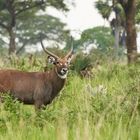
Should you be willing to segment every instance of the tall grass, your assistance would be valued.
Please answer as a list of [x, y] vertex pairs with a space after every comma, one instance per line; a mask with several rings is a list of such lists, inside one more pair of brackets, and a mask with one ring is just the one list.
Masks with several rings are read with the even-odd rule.
[[[140, 83], [140, 66], [129, 66], [114, 64], [109, 65], [105, 64], [106, 65], [101, 66], [100, 70], [93, 70], [93, 78], [89, 79], [82, 79], [75, 73], [71, 71], [68, 78], [67, 82], [64, 88], [59, 95], [53, 102], [53, 103], [47, 106], [46, 109], [38, 113], [35, 112], [33, 106], [28, 106], [13, 100], [7, 95], [5, 101], [0, 107], [0, 140], [86, 140], [135, 140], [140, 139]], [[25, 65], [22, 64], [17, 67], [23, 70], [38, 70], [42, 68], [38, 67], [31, 67], [25, 64]]]

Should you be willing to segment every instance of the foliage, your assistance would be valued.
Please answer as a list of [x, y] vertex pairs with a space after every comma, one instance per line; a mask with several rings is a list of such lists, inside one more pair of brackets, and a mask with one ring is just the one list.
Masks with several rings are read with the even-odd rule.
[[[9, 44], [9, 54], [15, 52], [16, 52], [16, 46], [15, 44], [19, 41], [18, 45], [17, 43], [18, 48], [19, 46], [21, 47], [20, 51], [25, 45], [30, 44], [35, 44], [40, 41], [39, 40], [38, 36], [41, 35], [38, 33], [43, 33], [43, 38], [47, 38], [49, 40], [59, 40], [64, 41], [64, 36], [66, 36], [70, 33], [68, 31], [64, 29], [65, 24], [63, 23], [57, 18], [47, 15], [46, 10], [47, 7], [50, 6], [62, 11], [68, 11], [68, 8], [64, 1], [65, 0], [38, 0], [30, 1], [10, 0], [1, 0], [0, 3], [0, 24], [1, 28], [0, 29], [0, 33], [3, 36], [8, 38], [10, 43]], [[44, 11], [43, 15], [39, 14], [43, 11]], [[3, 39], [3, 37], [0, 38]]]
[[135, 17], [137, 25], [139, 22], [140, 24], [140, 0], [137, 0], [136, 3], [137, 8], [136, 11], [136, 17]]
[[77, 53], [75, 60], [74, 58], [74, 63], [72, 63], [71, 68], [71, 69], [76, 71], [79, 75], [82, 69], [83, 71], [86, 68], [90, 69], [89, 70], [93, 68], [93, 69], [97, 67], [99, 66], [97, 65], [102, 65], [106, 62], [107, 63], [113, 62], [112, 63], [117, 61], [120, 62], [122, 61], [125, 62], [126, 56], [124, 54], [122, 49], [120, 47], [117, 51], [117, 54], [116, 51], [114, 48], [109, 48], [105, 51], [98, 49], [94, 49], [94, 48], [90, 50], [89, 54], [86, 54], [82, 52]]
[[[103, 18], [108, 20], [113, 11], [117, 11], [115, 12], [119, 13], [121, 21], [121, 23], [124, 27], [125, 18], [125, 15], [124, 10], [121, 4], [121, 1], [119, 0], [114, 0], [116, 1], [110, 0], [104, 0], [106, 1], [102, 0], [98, 0], [95, 5], [99, 12], [102, 16]], [[136, 11], [136, 15], [135, 20], [136, 18], [136, 23], [139, 23], [140, 21], [140, 0], [136, 0], [136, 8], [137, 6]]]
[[85, 68], [94, 65], [92, 63], [94, 58], [92, 58], [88, 55], [84, 54], [82, 52], [76, 55], [76, 60], [75, 58], [74, 65], [73, 63], [71, 68], [77, 72], [80, 73], [81, 70]]
[[90, 45], [94, 47], [94, 46], [100, 50], [104, 50], [102, 51], [108, 50], [108, 48], [113, 46], [114, 42], [114, 39], [110, 28], [106, 27], [98, 26], [100, 27], [91, 28], [93, 29], [88, 29], [82, 32], [80, 40], [76, 41], [79, 42], [78, 46], [81, 47], [81, 46], [85, 47], [86, 50]]
[[104, 1], [100, 0], [96, 2], [96, 5], [95, 5], [99, 12], [102, 16], [104, 19], [108, 19], [112, 11], [112, 8], [109, 4], [110, 1]]
[[[47, 106], [46, 109], [36, 114], [33, 107], [24, 105], [18, 102], [14, 103], [11, 97], [7, 96], [4, 103], [0, 107], [0, 139], [9, 140], [9, 139], [22, 140], [35, 140], [33, 139], [40, 140], [48, 139], [54, 140], [59, 139], [63, 140], [67, 139], [74, 140], [84, 140], [86, 139], [91, 140], [95, 139], [100, 140], [108, 139], [106, 140], [118, 139], [122, 140], [135, 139], [140, 139], [139, 135], [140, 111], [140, 90], [139, 86], [140, 80], [140, 65], [134, 65], [128, 66], [120, 64], [114, 63], [104, 63], [100, 69], [94, 69], [94, 79], [82, 79], [73, 72], [71, 71], [68, 78], [67, 83], [64, 89], [60, 94], [53, 102], [53, 103]], [[35, 69], [32, 67], [26, 69], [30, 71]], [[40, 65], [37, 65], [35, 70], [40, 69]], [[27, 61], [24, 65], [28, 65]], [[21, 67], [22, 70], [22, 64]]]
[[17, 21], [17, 36], [19, 40], [19, 44], [25, 45], [36, 44], [40, 42], [40, 37], [41, 35], [42, 39], [47, 39], [47, 41], [53, 41], [61, 43], [67, 39], [69, 34], [69, 31], [64, 29], [66, 25], [60, 21], [61, 20], [57, 18], [50, 15], [42, 14], [44, 15], [33, 15], [33, 13], [31, 12], [27, 12], [23, 14], [22, 13], [20, 20]]
[[97, 9], [104, 19], [110, 20], [109, 19], [109, 18], [114, 11], [116, 14], [119, 14], [120, 18], [121, 21], [119, 22], [121, 22], [125, 20], [124, 10], [120, 3], [118, 2], [120, 1], [112, 0], [104, 0], [106, 1], [102, 0], [97, 0], [99, 1], [96, 1], [95, 5]]
[[[108, 18], [114, 11], [115, 15], [115, 19], [114, 17], [112, 21], [111, 20], [111, 25], [113, 28], [115, 35], [115, 45], [118, 49], [120, 40], [124, 40], [122, 42], [123, 47], [124, 46], [126, 45], [127, 51], [128, 55], [127, 53], [128, 59], [128, 63], [135, 63], [137, 60], [137, 50], [136, 35], [136, 31], [135, 27], [136, 19], [137, 21], [139, 17], [138, 14], [138, 9], [136, 14], [136, 9], [137, 9], [139, 5], [139, 1], [134, 1], [114, 0], [98, 0], [96, 3], [96, 7], [102, 15], [103, 14], [104, 14], [105, 9], [108, 10], [108, 7], [111, 8], [110, 12], [107, 13], [105, 18]], [[120, 33], [122, 32], [121, 38], [123, 39], [120, 39]], [[106, 5], [108, 6], [103, 6]]]
[[[112, 31], [113, 34], [115, 39], [114, 46], [114, 47], [119, 48], [119, 45], [121, 45], [125, 47], [125, 24], [126, 26], [125, 21], [125, 14], [124, 10], [122, 6], [119, 2], [120, 1], [112, 0], [101, 0], [97, 1], [95, 5], [97, 9], [103, 18], [108, 20], [110, 23], [110, 24]], [[114, 15], [113, 18], [111, 16], [112, 14]], [[111, 21], [109, 18], [111, 17]]]
[[0, 48], [0, 56], [2, 56], [6, 55], [7, 51], [7, 48], [2, 46], [4, 46], [4, 44], [3, 40], [0, 39], [0, 45], [1, 43]]

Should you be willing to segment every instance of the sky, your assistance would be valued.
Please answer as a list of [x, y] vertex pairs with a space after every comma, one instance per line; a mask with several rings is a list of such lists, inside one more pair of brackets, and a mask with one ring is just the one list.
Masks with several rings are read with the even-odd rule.
[[51, 8], [48, 8], [48, 13], [52, 15], [60, 18], [63, 22], [67, 23], [67, 28], [71, 30], [71, 33], [74, 37], [79, 38], [81, 32], [86, 29], [95, 27], [96, 26], [105, 25], [107, 24], [98, 12], [94, 5], [94, 2], [97, 0], [74, 0], [75, 6], [69, 6], [71, 7], [69, 12], [65, 14], [60, 12], [55, 9]]
[[[104, 20], [98, 12], [99, 11], [95, 8], [94, 4], [96, 0], [73, 0], [74, 3], [75, 3], [75, 6], [71, 5], [69, 5], [70, 11], [65, 13], [63, 12], [61, 12], [54, 8], [50, 7], [47, 8], [47, 13], [55, 17], [57, 17], [61, 19], [62, 21], [63, 22], [67, 24], [67, 27], [65, 27], [71, 31], [71, 35], [76, 39], [79, 39], [81, 34], [83, 30], [91, 28], [98, 26], [108, 25], [107, 24]], [[30, 51], [35, 51], [34, 49], [35, 47], [29, 47], [28, 49], [29, 53]], [[36, 48], [39, 50], [42, 50], [42, 47], [40, 46]], [[72, 0], [67, 0], [68, 2], [72, 1]], [[33, 48], [33, 50], [31, 49]], [[63, 48], [63, 45], [62, 46]]]
[[[54, 16], [58, 17], [64, 22], [67, 24], [67, 28], [71, 30], [71, 33], [74, 38], [79, 39], [81, 34], [83, 30], [91, 28], [98, 26], [109, 26], [108, 22], [104, 20], [98, 12], [98, 11], [95, 7], [95, 2], [98, 0], [73, 0], [75, 4], [75, 6], [71, 6], [70, 10], [69, 12], [65, 14], [60, 12], [57, 10], [52, 8], [48, 8], [48, 13]], [[138, 33], [137, 36], [137, 40], [138, 52], [140, 52], [140, 33]], [[111, 19], [113, 17], [112, 15]], [[68, 0], [70, 1], [72, 0]]]

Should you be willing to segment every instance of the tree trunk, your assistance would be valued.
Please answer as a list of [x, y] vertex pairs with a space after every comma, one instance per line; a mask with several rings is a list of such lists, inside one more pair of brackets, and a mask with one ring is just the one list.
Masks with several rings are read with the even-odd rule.
[[116, 26], [114, 30], [116, 31], [114, 31], [115, 33], [115, 42], [114, 47], [115, 45], [116, 51], [119, 47], [119, 42], [120, 38], [119, 40], [120, 32], [120, 27]]
[[127, 3], [126, 7], [125, 7], [126, 23], [126, 34], [127, 32], [126, 41], [127, 51], [128, 63], [133, 63], [137, 61], [137, 51], [136, 36], [135, 20], [136, 6], [136, 0], [129, 0]]
[[122, 47], [126, 49], [126, 32], [124, 28], [122, 33], [121, 40], [121, 45], [124, 46]]
[[15, 33], [13, 28], [10, 28], [8, 32], [9, 32], [10, 41], [9, 42], [9, 55], [10, 55], [16, 52], [16, 48], [15, 37]]
[[[120, 16], [117, 10], [116, 11], [114, 7], [115, 15], [115, 26], [114, 24], [115, 30], [115, 46], [118, 50], [119, 47], [120, 37], [121, 26], [120, 22], [121, 24], [120, 17]], [[114, 0], [113, 1], [113, 6], [115, 2], [114, 1]]]

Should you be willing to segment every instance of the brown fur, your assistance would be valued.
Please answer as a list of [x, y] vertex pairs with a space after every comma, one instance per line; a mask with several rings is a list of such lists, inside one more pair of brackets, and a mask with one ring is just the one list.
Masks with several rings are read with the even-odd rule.
[[[45, 48], [42, 41], [41, 40], [41, 44], [44, 51], [49, 55], [48, 58], [49, 62], [55, 65], [54, 69], [50, 70], [52, 71], [42, 72], [24, 72], [16, 70], [0, 70], [0, 92], [3, 93], [9, 93], [15, 98], [21, 101], [26, 104], [34, 104], [36, 108], [36, 109], [40, 109], [43, 106], [48, 104], [52, 102], [52, 101], [57, 95], [63, 87], [65, 83], [65, 79], [67, 75], [69, 65], [73, 55], [73, 46], [70, 52], [62, 59], [57, 56], [46, 49]], [[2, 97], [1, 98], [2, 93], [1, 95], [0, 93], [0, 101]]]
[[15, 98], [16, 98], [26, 104], [34, 104], [36, 108], [40, 108], [44, 105], [46, 105], [50, 103], [63, 87], [65, 82], [65, 79], [62, 79], [58, 77], [55, 71], [55, 67], [53, 70], [46, 72], [24, 72], [16, 70], [0, 70], [0, 92], [8, 92]]

